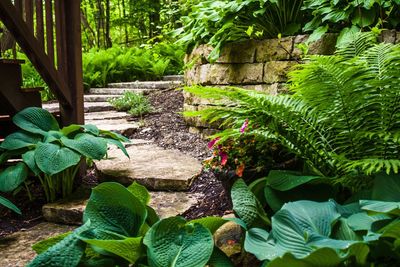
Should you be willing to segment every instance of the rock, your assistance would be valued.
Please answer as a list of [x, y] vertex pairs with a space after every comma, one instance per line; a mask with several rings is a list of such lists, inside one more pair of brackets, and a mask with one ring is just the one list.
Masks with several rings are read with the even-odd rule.
[[29, 229], [23, 230], [4, 237], [0, 238], [0, 253], [1, 257], [0, 264], [3, 267], [23, 267], [34, 258], [36, 254], [30, 247], [35, 243], [48, 238], [54, 236], [70, 231], [71, 231], [75, 228], [71, 226], [60, 225], [49, 223], [41, 223]]
[[127, 121], [129, 120], [123, 119], [106, 119], [104, 120], [85, 120], [86, 125], [87, 124], [92, 124], [96, 125], [99, 129], [103, 130], [107, 130], [116, 132], [126, 136], [129, 136], [133, 134], [136, 130], [140, 128], [140, 126], [139, 122]]
[[293, 49], [293, 37], [286, 37], [279, 39], [272, 39], [262, 40], [257, 43], [256, 57], [255, 61], [259, 63], [269, 62], [270, 61], [285, 60], [289, 59]]
[[132, 116], [125, 112], [109, 111], [104, 111], [102, 112], [85, 113], [85, 120], [88, 121], [108, 120], [126, 119]]
[[110, 88], [122, 88], [141, 89], [157, 89], [161, 90], [166, 89], [174, 89], [179, 87], [183, 85], [181, 81], [137, 81], [135, 82], [130, 82], [112, 83], [108, 84], [109, 89]]
[[255, 61], [256, 48], [256, 44], [254, 41], [250, 40], [246, 40], [246, 41], [231, 43], [226, 44], [222, 49], [220, 57], [215, 61], [218, 63], [254, 63]]
[[269, 84], [286, 82], [288, 80], [287, 75], [287, 74], [291, 68], [292, 67], [298, 63], [291, 61], [272, 61], [266, 63], [264, 69], [264, 77], [263, 79], [265, 83]]
[[[308, 50], [308, 54], [311, 55], [331, 55], [335, 52], [337, 39], [338, 38], [338, 34], [332, 33], [326, 33], [318, 40], [310, 44], [309, 45]], [[298, 59], [302, 57], [302, 51], [298, 48], [297, 47], [298, 44], [305, 43], [308, 39], [310, 35], [299, 35], [294, 38], [294, 47], [293, 51], [291, 55], [292, 58], [296, 58]]]
[[156, 91], [158, 89], [142, 89], [122, 88], [91, 88], [89, 91], [90, 94], [112, 95], [122, 95], [126, 92], [130, 92], [138, 94], [148, 94], [148, 93]]
[[397, 34], [396, 30], [383, 30], [380, 35], [379, 37], [379, 41], [382, 42], [395, 44], [396, 43], [396, 39], [398, 32]]
[[155, 145], [143, 145], [141, 146], [133, 146], [126, 148], [131, 158], [129, 159], [119, 150], [115, 149], [111, 149], [108, 154], [109, 158], [104, 160], [95, 162], [100, 176], [103, 180], [116, 181], [127, 185], [135, 181], [143, 185], [152, 190], [164, 190], [183, 191], [188, 189], [193, 179], [201, 172], [202, 166], [199, 160], [175, 150], [165, 150]]
[[230, 257], [236, 254], [241, 253], [242, 246], [241, 245], [241, 238], [243, 233], [241, 227], [237, 224], [235, 222], [229, 221], [222, 226], [214, 233], [214, 237], [215, 245], [225, 253], [229, 257]]
[[[109, 111], [114, 110], [110, 103], [106, 102], [85, 102], [84, 105], [84, 112], [86, 113], [90, 112], [94, 112]], [[60, 104], [56, 103], [45, 104], [47, 103], [43, 104], [43, 109], [45, 109], [52, 113], [58, 112], [59, 110], [59, 105]]]
[[122, 95], [104, 94], [91, 94], [89, 95], [84, 95], [84, 101], [87, 102], [107, 102], [112, 99], [120, 97]]
[[196, 65], [200, 64], [204, 64], [209, 63], [208, 58], [208, 57], [213, 49], [212, 46], [204, 44], [202, 45], [200, 45], [193, 50], [189, 55], [186, 55], [185, 60], [185, 64], [191, 65], [192, 64]]
[[397, 32], [396, 35], [396, 44], [400, 43], [400, 32]]
[[183, 214], [187, 210], [194, 205], [198, 204], [198, 199], [203, 196], [200, 194], [195, 194], [183, 192], [165, 192], [159, 191], [161, 192], [150, 192], [151, 196], [151, 201], [149, 205], [154, 209], [155, 209], [160, 218], [164, 218], [171, 217]]
[[183, 82], [184, 80], [184, 76], [182, 75], [166, 75], [162, 77], [162, 80], [165, 81], [178, 81]]
[[244, 86], [245, 89], [249, 89], [258, 91], [266, 93], [270, 95], [277, 95], [286, 92], [286, 85], [283, 83], [274, 83], [272, 84], [266, 84], [250, 85]]

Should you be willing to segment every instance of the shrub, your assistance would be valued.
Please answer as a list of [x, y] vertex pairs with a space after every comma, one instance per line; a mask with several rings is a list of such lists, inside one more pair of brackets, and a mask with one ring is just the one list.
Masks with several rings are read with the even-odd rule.
[[21, 161], [15, 165], [2, 169], [0, 173], [0, 190], [3, 192], [11, 192], [27, 181], [29, 171], [39, 179], [44, 190], [47, 201], [54, 202], [59, 195], [65, 197], [72, 192], [74, 179], [82, 161], [101, 160], [107, 155], [107, 144], [116, 145], [129, 157], [121, 141], [129, 141], [125, 137], [109, 131], [99, 130], [95, 125], [70, 125], [60, 129], [57, 121], [48, 111], [38, 108], [33, 107], [24, 109], [13, 117], [13, 121], [20, 129], [20, 130], [7, 136], [0, 146], [0, 164], [4, 164], [10, 158], [19, 158]]
[[128, 92], [130, 91], [124, 93], [124, 95], [118, 98], [111, 99], [109, 102], [111, 103], [113, 107], [120, 111], [126, 111], [130, 114], [134, 116], [138, 116], [141, 117], [146, 114], [150, 112], [151, 112], [152, 108], [150, 103], [146, 96], [132, 92]]

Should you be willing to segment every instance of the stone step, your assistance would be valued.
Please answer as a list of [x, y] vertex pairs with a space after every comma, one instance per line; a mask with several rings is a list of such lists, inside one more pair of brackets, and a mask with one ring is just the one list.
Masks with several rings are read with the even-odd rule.
[[157, 89], [161, 90], [168, 89], [174, 89], [179, 87], [183, 85], [184, 84], [180, 81], [137, 81], [133, 82], [113, 83], [108, 84], [108, 87], [113, 88], [124, 88], [143, 89]]
[[107, 102], [112, 99], [120, 97], [122, 95], [106, 94], [107, 95], [99, 94], [90, 94], [88, 95], [84, 95], [84, 101], [87, 102]]
[[71, 226], [54, 224], [45, 222], [46, 223], [41, 223], [31, 228], [17, 232], [7, 236], [0, 238], [0, 267], [23, 267], [27, 265], [37, 254], [32, 250], [31, 246], [38, 242], [57, 235], [70, 231], [72, 231], [75, 227]]
[[136, 130], [140, 128], [140, 124], [138, 122], [128, 121], [127, 119], [121, 118], [123, 119], [111, 119], [97, 120], [85, 119], [85, 124], [92, 124], [96, 125], [99, 129], [112, 131], [116, 132], [125, 136], [129, 136], [133, 134]]
[[111, 111], [103, 111], [99, 112], [85, 113], [85, 121], [90, 121], [107, 120], [111, 120], [126, 119], [131, 117], [132, 116], [125, 112]]
[[158, 89], [143, 89], [123, 88], [91, 88], [89, 91], [90, 94], [112, 95], [122, 95], [126, 92], [131, 92], [141, 94], [139, 93], [146, 94], [147, 94], [156, 90]]
[[[83, 213], [90, 195], [90, 191], [88, 189], [83, 197], [82, 192], [78, 192], [78, 197], [60, 201], [55, 203], [50, 203], [43, 206], [42, 211], [44, 217], [47, 222], [60, 223], [71, 225], [78, 225], [82, 224], [82, 219]], [[202, 194], [197, 194], [182, 192], [166, 192], [160, 191], [158, 192], [150, 192], [151, 200], [149, 204], [157, 213], [161, 218], [165, 218], [180, 215], [187, 211], [192, 206], [198, 204], [198, 199], [202, 197]]]
[[[84, 102], [84, 112], [87, 113], [92, 112], [109, 111], [114, 110], [114, 109], [110, 103], [106, 102]], [[43, 104], [43, 108], [47, 110], [52, 113], [60, 112], [59, 111], [59, 104], [57, 103], [51, 103], [49, 104]]]
[[178, 81], [183, 82], [184, 80], [184, 75], [165, 75], [167, 76], [163, 76], [162, 80], [165, 81]]
[[98, 170], [99, 178], [105, 181], [116, 181], [129, 186], [134, 180], [148, 188], [155, 191], [184, 191], [188, 190], [193, 179], [201, 173], [202, 165], [200, 161], [188, 155], [182, 153], [176, 150], [167, 150], [152, 144], [139, 146], [131, 146], [127, 148], [130, 158], [129, 160], [120, 150], [114, 149], [109, 150], [108, 159], [95, 162]]

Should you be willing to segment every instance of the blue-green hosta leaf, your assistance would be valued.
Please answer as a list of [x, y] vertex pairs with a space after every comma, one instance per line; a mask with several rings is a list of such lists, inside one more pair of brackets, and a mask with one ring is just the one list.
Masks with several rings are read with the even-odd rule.
[[360, 200], [360, 204], [362, 209], [368, 211], [370, 211], [380, 213], [392, 214], [396, 215], [400, 215], [400, 202], [377, 201], [371, 200]]
[[130, 140], [124, 136], [120, 134], [110, 131], [104, 130], [100, 130], [100, 135], [104, 137], [107, 137], [113, 139], [118, 140], [122, 142], [130, 142]]
[[256, 223], [262, 222], [263, 223], [269, 225], [270, 223], [269, 219], [259, 201], [249, 189], [243, 180], [239, 179], [233, 184], [231, 192], [231, 196], [233, 204], [233, 209], [236, 213], [246, 224], [249, 227]]
[[5, 198], [1, 196], [0, 197], [0, 205], [1, 205], [15, 212], [16, 213], [21, 215], [22, 214], [19, 208], [12, 203], [12, 202]]
[[21, 162], [19, 162], [19, 163], [13, 166], [11, 166], [5, 169], [0, 172], [0, 191], [3, 192], [11, 192], [17, 188], [24, 182], [28, 175], [28, 170], [25, 164]]
[[234, 267], [233, 263], [231, 261], [228, 256], [217, 247], [215, 245], [214, 250], [208, 263], [207, 262], [207, 266], [212, 267]]
[[37, 165], [35, 159], [35, 150], [32, 150], [27, 152], [22, 155], [22, 158], [25, 163], [33, 173], [37, 176], [41, 173], [41, 171]]
[[228, 221], [220, 217], [203, 217], [205, 218], [196, 219], [189, 222], [189, 223], [193, 224], [198, 223], [205, 227], [206, 228], [213, 234], [214, 234], [216, 230], [217, 230]]
[[67, 136], [73, 133], [79, 132], [82, 131], [83, 128], [82, 125], [72, 124], [71, 125], [63, 127], [60, 131], [64, 136]]
[[366, 213], [368, 212], [359, 212], [348, 217], [347, 222], [348, 224], [354, 231], [358, 231], [363, 230], [368, 231], [372, 229], [373, 222], [374, 223], [379, 221], [391, 219], [391, 217], [385, 214], [372, 214], [370, 215]]
[[69, 167], [77, 165], [81, 159], [79, 154], [74, 151], [70, 149], [65, 147], [61, 147], [60, 145], [51, 143], [38, 143], [37, 147], [35, 151], [35, 160], [40, 170], [49, 175], [53, 175], [62, 171]]
[[267, 180], [267, 184], [275, 190], [284, 191], [290, 190], [313, 180], [319, 180], [323, 178], [319, 176], [310, 176], [302, 175], [300, 172], [290, 171], [272, 170], [268, 175]]
[[258, 260], [263, 261], [269, 259], [273, 259], [283, 254], [283, 252], [277, 248], [274, 240], [269, 238], [269, 233], [263, 229], [257, 228], [252, 228], [246, 232], [244, 247], [245, 251], [250, 253], [257, 257]]
[[125, 157], [126, 155], [129, 159], [130, 157], [124, 145], [121, 141], [110, 138], [102, 138], [109, 144], [114, 145], [118, 147], [125, 155]]
[[41, 254], [48, 250], [51, 247], [61, 241], [73, 232], [65, 232], [67, 233], [60, 234], [49, 238], [38, 242], [33, 245], [32, 244], [32, 248], [37, 254]]
[[51, 247], [45, 252], [37, 256], [27, 267], [36, 267], [59, 266], [65, 266], [74, 267], [78, 265], [84, 253], [86, 246], [86, 244], [78, 238], [78, 235], [83, 232], [88, 230], [90, 226], [90, 222], [87, 222], [82, 226], [78, 228], [72, 233], [66, 237], [61, 241], [57, 243]]
[[160, 220], [160, 218], [157, 214], [155, 210], [151, 207], [150, 206], [146, 206], [147, 211], [147, 215], [146, 222], [150, 227], [156, 223]]
[[128, 187], [127, 188], [129, 192], [130, 192], [145, 205], [146, 205], [150, 202], [151, 198], [151, 197], [148, 191], [145, 187], [141, 185], [136, 182], [134, 182]]
[[378, 231], [381, 233], [381, 237], [385, 237], [394, 238], [395, 240], [395, 248], [398, 248], [400, 245], [400, 219], [397, 219]]
[[163, 267], [167, 266], [172, 267], [192, 267], [205, 266], [209, 260], [213, 252], [214, 244], [212, 235], [208, 229], [199, 224], [186, 224], [186, 221], [180, 217], [172, 217], [160, 221], [154, 225], [147, 233], [143, 241], [147, 248], [148, 261], [149, 261], [151, 267]]
[[83, 129], [84, 127], [85, 132], [93, 134], [95, 136], [99, 136], [100, 132], [101, 131], [97, 128], [98, 127], [92, 124], [88, 124], [86, 125], [82, 125]]
[[107, 230], [129, 237], [136, 237], [145, 221], [147, 216], [147, 210], [140, 200], [130, 193], [125, 187], [120, 184], [112, 182], [107, 182], [99, 185], [92, 189], [92, 193], [89, 200], [83, 216], [84, 221], [90, 220], [93, 227], [96, 228]]
[[0, 148], [2, 148], [8, 150], [14, 150], [27, 147], [32, 147], [36, 145], [41, 139], [40, 135], [38, 135], [23, 131], [18, 131], [16, 132], [11, 134], [7, 136], [3, 142], [1, 143]]
[[129, 238], [129, 237], [122, 239], [118, 240], [114, 240], [110, 239], [111, 240], [90, 239], [79, 237], [86, 243], [101, 249], [125, 259], [131, 263], [135, 263], [139, 258], [143, 256], [145, 249], [141, 243], [142, 237]]
[[75, 139], [70, 139], [65, 137], [61, 138], [62, 143], [67, 147], [73, 150], [78, 152], [82, 155], [86, 157], [86, 158], [99, 160], [103, 159], [107, 152], [107, 144], [103, 138], [96, 137], [90, 134], [84, 133], [79, 133], [73, 138]]
[[64, 136], [61, 131], [49, 131], [44, 135], [44, 139], [43, 143], [60, 143], [61, 138]]
[[377, 174], [375, 178], [372, 193], [372, 199], [375, 200], [395, 202], [400, 202], [400, 175], [398, 174], [394, 174], [388, 175], [384, 174], [380, 173], [382, 174]]
[[53, 130], [54, 131], [59, 131], [59, 126], [57, 120], [46, 110], [40, 108], [34, 107], [30, 107], [23, 110], [18, 113], [13, 117], [13, 121], [17, 126], [26, 131], [33, 133], [44, 135], [49, 131]]

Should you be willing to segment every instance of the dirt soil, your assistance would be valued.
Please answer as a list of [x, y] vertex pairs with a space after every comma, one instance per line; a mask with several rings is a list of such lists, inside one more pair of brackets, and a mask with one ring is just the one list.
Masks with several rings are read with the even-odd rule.
[[[181, 114], [183, 107], [183, 94], [179, 91], [172, 90], [153, 93], [148, 96], [155, 111], [143, 117], [143, 126], [129, 138], [137, 138], [149, 140], [153, 140], [157, 145], [167, 149], [175, 149], [202, 160], [212, 155], [207, 147], [207, 141], [202, 139], [198, 134], [190, 133], [188, 127], [185, 123]], [[14, 196], [10, 195], [5, 195], [9, 199], [21, 209], [22, 215], [16, 214], [5, 208], [0, 207], [0, 237], [20, 230], [29, 228], [43, 221], [41, 211], [41, 207], [45, 202], [44, 195], [39, 184], [36, 182], [30, 185], [32, 195], [34, 200], [30, 201], [24, 189]], [[232, 206], [230, 199], [227, 193], [221, 183], [211, 171], [203, 170], [197, 179], [191, 185], [190, 192], [197, 193], [201, 193], [205, 196], [200, 199], [198, 204], [192, 207], [182, 215], [188, 219], [192, 219], [210, 215], [221, 216], [231, 212]], [[97, 178], [91, 168], [82, 181], [86, 186], [93, 187], [98, 184]], [[131, 120], [141, 120], [136, 117]]]

